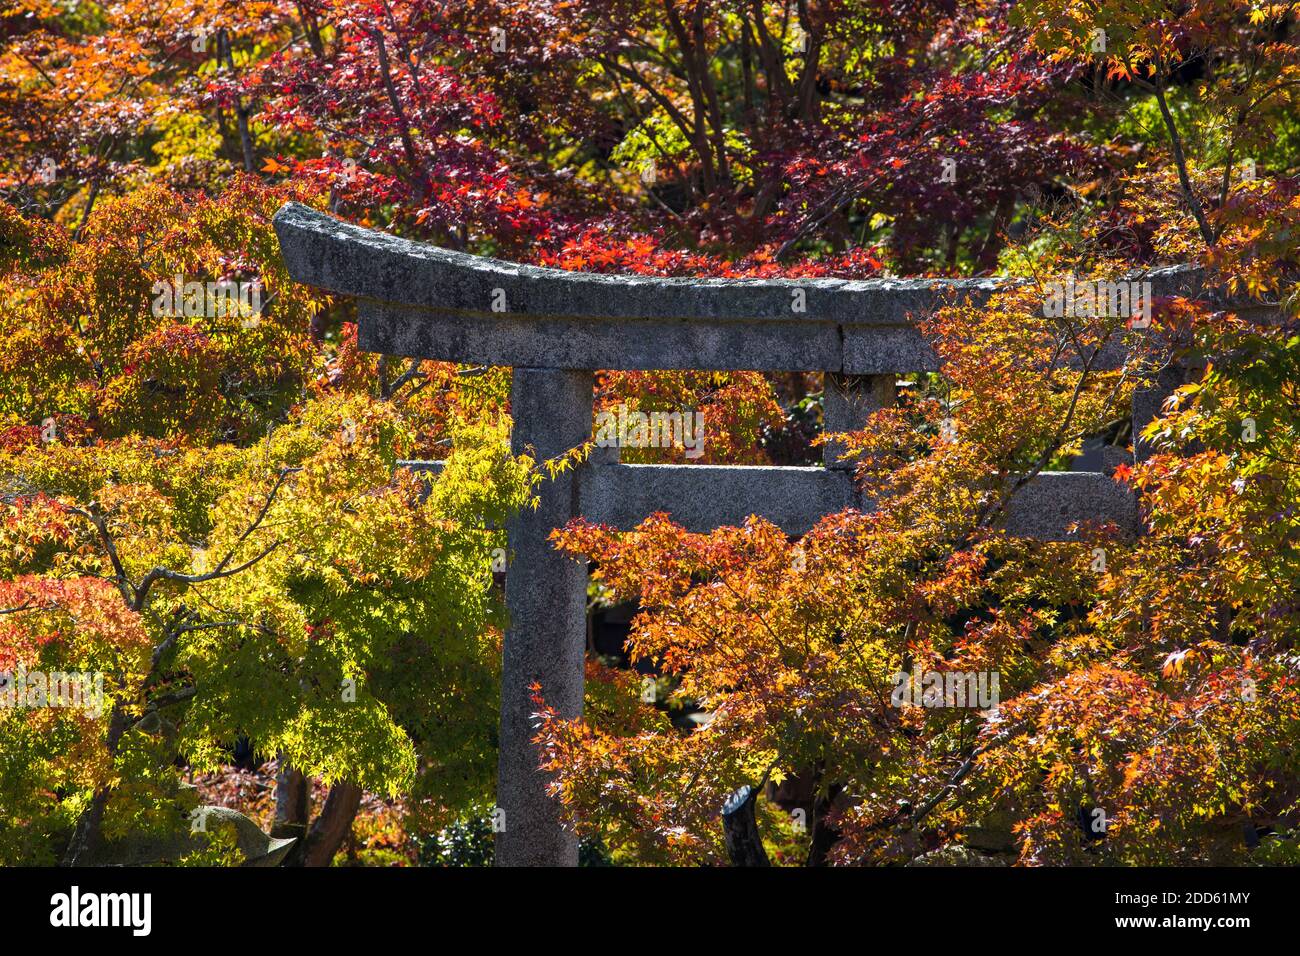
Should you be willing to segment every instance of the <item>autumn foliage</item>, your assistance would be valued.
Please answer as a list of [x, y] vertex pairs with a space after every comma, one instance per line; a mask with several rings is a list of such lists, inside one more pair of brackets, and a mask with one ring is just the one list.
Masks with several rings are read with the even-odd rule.
[[[1297, 11], [1289, 4], [952, 0], [527, 0], [196, 0], [75, 4], [14, 0], [0, 5], [0, 640], [0, 672], [99, 673], [102, 708], [0, 707], [0, 862], [245, 863], [228, 834], [190, 832], [203, 802], [275, 761], [277, 799], [240, 803], [264, 831], [298, 838], [287, 864], [415, 861], [480, 830], [493, 805], [505, 526], [548, 471], [508, 452], [510, 371], [376, 356], [359, 349], [353, 307], [292, 283], [269, 220], [287, 200], [445, 247], [572, 270], [725, 279], [993, 275], [1022, 280], [979, 307], [955, 302], [916, 318], [944, 370], [900, 376], [897, 402], [837, 441], [874, 507], [828, 516], [798, 541], [761, 519], [699, 535], [655, 514], [630, 533], [578, 522], [554, 534], [555, 547], [592, 562], [592, 628], [619, 605], [635, 616], [618, 654], [589, 654], [585, 716], [562, 720], [536, 687], [537, 728], [554, 794], [590, 854], [623, 863], [731, 863], [721, 807], [746, 792], [769, 860], [789, 865], [1294, 863], [1300, 856], [1300, 678], [1294, 657], [1300, 619], [1300, 355]], [[703, 410], [710, 423], [702, 464], [809, 464], [821, 456], [822, 380], [809, 374], [600, 371], [595, 408]], [[1091, 453], [1139, 498], [1141, 535], [1085, 520], [1062, 542], [1034, 542], [1007, 531], [1006, 514], [1031, 479]], [[1102, 280], [1187, 265], [1197, 291], [1156, 301], [1149, 327], [1131, 315], [1044, 315], [1046, 284], [1063, 276]], [[899, 706], [899, 674], [997, 675], [994, 706]], [[625, 462], [688, 461], [681, 451], [636, 449]], [[1157, 415], [1135, 422], [1134, 401], [1152, 393]], [[444, 462], [436, 478], [401, 465], [411, 459]]]

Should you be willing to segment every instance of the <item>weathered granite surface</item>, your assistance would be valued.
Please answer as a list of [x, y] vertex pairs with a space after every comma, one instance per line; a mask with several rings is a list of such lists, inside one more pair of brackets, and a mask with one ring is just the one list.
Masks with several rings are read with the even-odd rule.
[[[784, 322], [825, 322], [886, 325], [906, 323], [909, 312], [929, 306], [938, 294], [986, 297], [1006, 279], [697, 279], [594, 274], [523, 265], [452, 251], [348, 224], [298, 204], [288, 204], [276, 216], [274, 222], [288, 269], [295, 280], [334, 292], [396, 303], [493, 315], [497, 288], [504, 291], [505, 314], [606, 319], [673, 319], [723, 321], [769, 319]], [[805, 309], [795, 312], [796, 290], [802, 291]]]
[[[823, 400], [823, 430], [827, 433], [839, 433], [855, 431], [863, 428], [872, 414], [880, 409], [894, 405], [897, 399], [897, 373], [865, 376], [828, 373], [824, 377]], [[823, 461], [827, 468], [851, 469], [854, 462], [841, 459], [845, 449], [840, 443], [827, 441], [823, 446]]]
[[1054, 541], [1079, 540], [1069, 529], [1072, 524], [1084, 522], [1114, 523], [1127, 538], [1136, 535], [1138, 528], [1137, 499], [1127, 487], [1105, 474], [1094, 472], [1042, 472], [1018, 491], [1008, 507], [1004, 526], [1009, 533], [1019, 536]]
[[[824, 516], [849, 508], [872, 509], [871, 499], [854, 487], [852, 476], [846, 469], [818, 467], [606, 464], [580, 468], [576, 474], [578, 506], [574, 514], [622, 530], [632, 529], [651, 513], [663, 512], [691, 532], [706, 532], [725, 525], [741, 525], [752, 514], [768, 519], [792, 537], [804, 534]], [[1081, 522], [1114, 523], [1127, 538], [1138, 533], [1137, 500], [1130, 491], [1107, 474], [1092, 471], [1042, 472], [1022, 488], [1008, 505], [1002, 526], [1013, 535], [1053, 541], [1079, 540], [1070, 527]], [[435, 475], [441, 469], [441, 462], [403, 462], [399, 465]]]
[[[552, 529], [562, 527], [574, 516], [575, 474], [569, 470], [543, 482], [536, 491], [541, 502], [536, 509], [524, 509], [508, 526], [510, 560], [506, 578], [506, 599], [510, 620], [503, 646], [497, 800], [505, 830], [496, 834], [496, 865], [578, 865], [578, 847], [575, 835], [560, 825], [558, 804], [546, 792], [547, 778], [538, 771], [540, 756], [533, 739], [531, 687], [537, 683], [546, 702], [565, 717], [578, 717], [583, 704], [587, 565], [554, 550], [547, 538]], [[592, 372], [515, 368], [511, 396], [515, 420], [511, 443], [513, 454], [531, 453], [548, 460], [591, 437], [593, 382]]]
[[[708, 370], [810, 370], [841, 365], [841, 340], [838, 327], [830, 322], [719, 321], [708, 324], [683, 320], [643, 319], [602, 320], [587, 318], [469, 313], [446, 310], [418, 309], [362, 299], [359, 304], [359, 344], [365, 350], [401, 356], [436, 357], [447, 361], [504, 366], [523, 365], [571, 369], [651, 369], [692, 368]], [[929, 351], [919, 334], [910, 329], [900, 329], [920, 363]]]
[[[663, 512], [691, 531], [705, 532], [724, 525], [741, 525], [750, 514], [766, 518], [794, 537], [805, 533], [823, 517], [851, 507], [869, 510], [872, 502], [855, 489], [849, 472], [821, 467], [662, 465], [619, 464], [587, 468], [579, 474], [580, 513], [587, 519], [624, 530], [634, 527], [650, 513]], [[1137, 530], [1136, 500], [1126, 487], [1097, 472], [1043, 472], [1021, 489], [1008, 505], [1003, 525], [1014, 535], [1054, 541], [1079, 540], [1070, 526], [1081, 522], [1114, 523], [1128, 536]]]
[[766, 518], [793, 536], [805, 533], [823, 516], [859, 505], [849, 473], [819, 467], [777, 467], [619, 464], [587, 468], [580, 477], [580, 512], [589, 520], [622, 529], [632, 528], [653, 512], [663, 511], [690, 531], [706, 532], [723, 525], [741, 525], [751, 514]]
[[[914, 325], [916, 317], [948, 301], [980, 302], [1013, 280], [997, 278], [957, 279], [696, 279], [592, 274], [521, 265], [447, 250], [348, 224], [296, 204], [288, 204], [273, 219], [286, 265], [295, 281], [361, 299], [360, 332], [362, 348], [394, 354], [473, 363], [561, 368], [833, 371], [860, 374], [935, 370], [938, 360]], [[1177, 267], [1145, 273], [1157, 296], [1194, 287], [1196, 274]]]

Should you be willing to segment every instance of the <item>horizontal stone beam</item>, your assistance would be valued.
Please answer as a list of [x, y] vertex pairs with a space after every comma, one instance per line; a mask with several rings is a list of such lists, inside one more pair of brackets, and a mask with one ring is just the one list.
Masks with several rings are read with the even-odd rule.
[[[718, 527], [741, 525], [752, 513], [768, 519], [792, 536], [805, 534], [823, 517], [851, 507], [870, 509], [870, 500], [855, 488], [852, 476], [843, 470], [812, 467], [663, 465], [598, 465], [584, 470], [580, 479], [580, 511], [586, 519], [625, 530], [633, 527], [651, 513], [664, 511], [689, 531], [706, 532]], [[1078, 540], [1069, 528], [1081, 522], [1115, 523], [1127, 537], [1136, 534], [1138, 517], [1135, 497], [1122, 485], [1100, 472], [1043, 472], [1019, 490], [1008, 505], [1004, 525], [1014, 535], [1052, 541]]]
[[[721, 526], [740, 526], [751, 514], [766, 518], [791, 536], [806, 534], [822, 517], [850, 508], [870, 508], [870, 499], [856, 489], [850, 472], [818, 467], [605, 464], [582, 467], [579, 472], [579, 511], [586, 519], [622, 530], [632, 529], [652, 513], [664, 512], [689, 531], [705, 533]], [[1080, 523], [1114, 523], [1127, 539], [1136, 535], [1138, 528], [1137, 498], [1123, 485], [1101, 472], [1042, 472], [1018, 491], [1009, 504], [1003, 526], [1013, 535], [1048, 541], [1078, 540], [1071, 527]], [[436, 475], [441, 469], [441, 462], [399, 462], [399, 466]]]
[[[370, 352], [496, 366], [642, 370], [685, 368], [717, 371], [730, 370], [780, 371], [838, 369], [845, 363], [839, 327], [829, 322], [778, 323], [769, 321], [733, 321], [705, 324], [659, 319], [604, 321], [584, 318], [511, 315], [472, 316], [447, 310], [418, 309], [364, 299], [358, 304], [359, 347]], [[900, 341], [874, 359], [889, 366], [901, 361], [908, 370], [933, 371], [939, 366], [933, 352], [914, 329], [879, 329]], [[872, 355], [863, 354], [860, 362], [871, 363]]]
[[753, 514], [766, 518], [791, 535], [803, 535], [823, 516], [861, 505], [850, 474], [840, 470], [810, 467], [609, 464], [586, 468], [581, 476], [579, 500], [581, 514], [589, 520], [622, 529], [632, 528], [653, 512], [668, 512], [674, 521], [692, 532], [707, 532], [721, 526], [738, 526]]
[[[980, 302], [1015, 279], [699, 279], [593, 274], [522, 265], [447, 250], [348, 224], [297, 204], [288, 204], [273, 219], [285, 262], [294, 280], [359, 300], [360, 345], [369, 351], [466, 363], [570, 369], [684, 369], [835, 372], [869, 374], [936, 370], [937, 358], [915, 326], [915, 320], [949, 301]], [[1147, 273], [1157, 295], [1187, 287], [1193, 274], [1177, 268]]]

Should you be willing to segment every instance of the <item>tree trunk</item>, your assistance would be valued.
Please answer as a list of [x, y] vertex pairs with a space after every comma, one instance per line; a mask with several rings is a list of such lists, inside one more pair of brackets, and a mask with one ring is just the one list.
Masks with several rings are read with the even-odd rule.
[[757, 790], [749, 785], [736, 791], [725, 803], [722, 810], [723, 827], [728, 856], [733, 866], [770, 866], [758, 829], [755, 815]]
[[827, 794], [815, 797], [813, 803], [811, 839], [805, 865], [809, 867], [821, 867], [829, 865], [828, 861], [829, 851], [840, 838], [840, 831], [829, 826], [826, 821], [843, 789], [840, 786], [832, 786]]
[[[61, 861], [64, 866], [87, 866], [98, 849], [102, 839], [102, 828], [103, 816], [112, 790], [107, 784], [96, 789], [90, 805], [83, 811], [78, 820], [72, 837]], [[125, 713], [119, 705], [112, 712], [106, 744], [110, 768], [114, 762], [120, 740], [126, 729], [128, 720]]]
[[[234, 101], [236, 118], [240, 141], [243, 164], [245, 172], [252, 173], [256, 171], [256, 162], [250, 127], [250, 111], [240, 95], [236, 94]], [[218, 62], [224, 57], [226, 63], [230, 70], [233, 80], [235, 76], [235, 66], [233, 58], [232, 39], [224, 28], [218, 31]]]
[[275, 817], [271, 830], [271, 836], [278, 839], [289, 838], [305, 838], [307, 830], [309, 789], [307, 780], [303, 774], [289, 766], [281, 756], [279, 770], [277, 774], [275, 795], [276, 803]]
[[362, 791], [358, 786], [349, 782], [340, 782], [331, 787], [322, 810], [310, 827], [303, 843], [303, 849], [297, 860], [297, 865], [312, 867], [328, 866], [350, 832], [353, 821], [359, 808]]

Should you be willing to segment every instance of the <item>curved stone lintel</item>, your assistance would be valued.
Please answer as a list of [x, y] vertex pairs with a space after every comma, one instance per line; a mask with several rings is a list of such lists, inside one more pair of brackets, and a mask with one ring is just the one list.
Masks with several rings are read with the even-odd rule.
[[[946, 294], [962, 297], [986, 297], [1006, 279], [704, 279], [587, 273], [524, 265], [448, 250], [347, 223], [292, 202], [279, 211], [273, 220], [289, 270], [295, 280], [337, 293], [421, 307], [493, 314], [497, 310], [517, 315], [619, 319], [737, 320], [760, 319], [779, 321], [888, 325], [906, 322], [910, 311], [929, 308]], [[493, 310], [494, 290], [505, 291], [505, 309]], [[803, 312], [794, 309], [795, 291], [804, 292]]]
[[[285, 262], [294, 280], [337, 294], [359, 297], [361, 347], [390, 354], [485, 364], [582, 369], [750, 369], [764, 371], [828, 371], [860, 374], [936, 370], [937, 358], [914, 326], [915, 319], [947, 301], [981, 302], [1012, 279], [693, 279], [583, 273], [523, 265], [452, 251], [352, 225], [298, 204], [287, 204], [273, 218]], [[1186, 284], [1186, 269], [1149, 273], [1158, 295]]]

